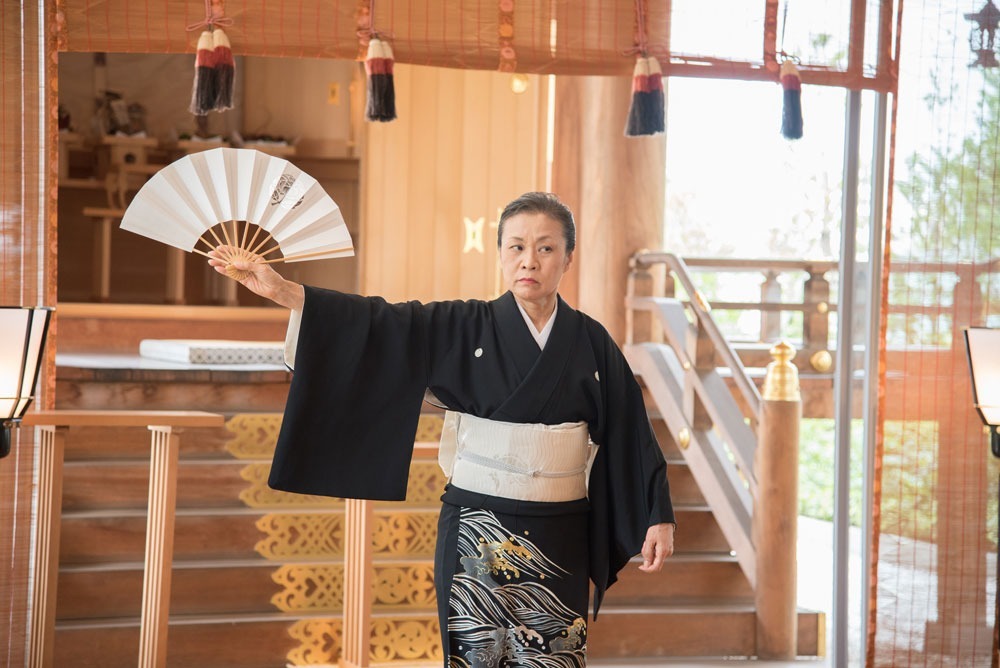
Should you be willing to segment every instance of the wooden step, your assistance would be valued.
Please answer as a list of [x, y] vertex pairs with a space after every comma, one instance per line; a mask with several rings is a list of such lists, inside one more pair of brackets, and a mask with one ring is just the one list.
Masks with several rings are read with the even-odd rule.
[[[148, 506], [149, 466], [147, 461], [123, 460], [88, 460], [67, 463], [64, 469], [63, 511], [67, 512], [96, 509], [140, 509]], [[178, 467], [177, 508], [193, 508], [246, 507], [239, 495], [251, 485], [240, 474], [247, 466], [247, 462], [231, 458], [227, 460], [213, 459], [190, 459], [180, 461]]]
[[[256, 525], [265, 515], [278, 523], [298, 515], [343, 515], [342, 509], [300, 511], [293, 509], [282, 512], [263, 513], [252, 508], [210, 509], [179, 509], [175, 525], [174, 556], [175, 560], [222, 559], [243, 559], [258, 556], [254, 546], [269, 536]], [[78, 511], [64, 514], [60, 537], [60, 563], [65, 565], [117, 561], [141, 561], [145, 547], [146, 518], [144, 510], [110, 510], [106, 511]], [[678, 525], [676, 552], [729, 552], [729, 546], [709, 509], [699, 505], [676, 505], [675, 509]], [[418, 513], [422, 515], [422, 525], [428, 533], [436, 530], [436, 510], [400, 509], [377, 509], [376, 514]], [[311, 554], [312, 559], [339, 556], [341, 547], [338, 542], [327, 540], [329, 549], [322, 554]], [[433, 536], [427, 536], [425, 553], [408, 555], [415, 558], [433, 555]]]
[[[140, 561], [144, 555], [146, 523], [145, 513], [141, 511], [128, 514], [98, 514], [76, 513], [64, 515], [60, 535], [60, 564], [71, 564], [116, 561]], [[174, 555], [175, 560], [196, 559], [235, 559], [255, 557], [254, 545], [266, 536], [255, 525], [261, 514], [253, 511], [222, 514], [216, 509], [215, 514], [185, 515], [178, 513], [175, 524]]]
[[[269, 613], [277, 611], [270, 599], [282, 589], [271, 577], [279, 565], [262, 559], [250, 560], [203, 562], [175, 562], [172, 573], [171, 614], [182, 615], [233, 613]], [[142, 563], [129, 563], [65, 568], [60, 571], [57, 592], [57, 615], [59, 621], [139, 616], [143, 582]]]
[[667, 475], [669, 483], [671, 499], [674, 505], [705, 505], [706, 501], [692, 474], [686, 463], [681, 459], [668, 459], [667, 466]]
[[[280, 615], [264, 616], [235, 616], [197, 619], [171, 618], [167, 640], [167, 668], [273, 668], [287, 664], [287, 654], [300, 645], [287, 632], [295, 620], [282, 619]], [[55, 637], [53, 665], [77, 668], [135, 668], [138, 657], [139, 635], [138, 619], [109, 619], [100, 624], [57, 624]]]
[[[66, 438], [65, 457], [66, 462], [93, 459], [137, 460], [148, 461], [150, 452], [151, 436], [148, 429], [137, 427], [79, 427], [70, 430]], [[181, 433], [180, 448], [180, 459], [203, 457], [232, 457], [225, 449], [226, 445], [234, 436], [226, 427], [187, 429]]]
[[712, 603], [721, 601], [747, 603], [752, 602], [754, 594], [735, 557], [728, 554], [714, 553], [679, 553], [667, 560], [661, 572], [649, 574], [639, 570], [642, 559], [634, 559], [619, 574], [619, 579], [608, 591], [605, 598], [606, 604], [614, 606], [661, 605], [700, 601], [704, 603]]
[[[597, 620], [590, 623], [588, 630], [588, 656], [597, 659], [607, 659], [645, 657], [751, 657], [755, 651], [755, 617], [751, 605], [706, 605], [639, 607], [603, 606]], [[823, 613], [800, 611], [798, 617], [798, 654], [804, 656], [818, 656], [824, 653], [825, 619]]]
[[[171, 615], [267, 613], [284, 609], [271, 600], [283, 592], [283, 586], [274, 580], [282, 564], [261, 559], [218, 561], [176, 561], [172, 576]], [[607, 605], [657, 605], [686, 603], [697, 600], [703, 602], [751, 602], [753, 595], [733, 556], [717, 554], [682, 554], [670, 559], [660, 574], [646, 574], [637, 569], [642, 560], [635, 560], [619, 574], [619, 581], [607, 592]], [[57, 610], [59, 621], [139, 616], [142, 588], [142, 564], [138, 562], [65, 566], [59, 576]], [[290, 565], [330, 578], [342, 578], [342, 560], [311, 564], [299, 563]], [[430, 569], [432, 559], [422, 560], [377, 560], [376, 568], [392, 567], [397, 564], [421, 564]], [[419, 608], [409, 606], [409, 610], [434, 609], [435, 602], [432, 598]], [[342, 602], [338, 598], [329, 609], [339, 613]], [[387, 607], [375, 601], [376, 610]]]
[[[755, 624], [753, 612], [746, 606], [706, 605], [639, 609], [606, 606], [588, 628], [588, 656], [597, 663], [617, 659], [647, 658], [651, 661], [668, 657], [753, 656]], [[314, 652], [312, 664], [334, 663], [339, 647], [341, 621], [338, 615], [280, 615], [172, 616], [168, 633], [167, 668], [269, 668], [289, 664], [289, 652], [302, 651], [303, 644], [288, 632], [303, 620], [312, 620], [324, 633], [304, 645]], [[136, 663], [138, 643], [138, 618], [118, 618], [82, 623], [64, 622], [57, 625], [55, 641], [55, 665], [79, 668], [132, 668]], [[819, 630], [825, 622], [823, 613], [799, 612], [798, 653], [803, 656], [820, 656], [823, 634]], [[376, 615], [373, 619], [398, 619], [416, 622], [426, 629], [433, 615]], [[427, 665], [423, 660], [395, 664], [402, 666]]]

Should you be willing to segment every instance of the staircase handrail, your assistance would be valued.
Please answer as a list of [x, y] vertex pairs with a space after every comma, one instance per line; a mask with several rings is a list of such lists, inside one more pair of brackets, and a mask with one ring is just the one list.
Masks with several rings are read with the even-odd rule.
[[719, 328], [714, 319], [710, 316], [711, 308], [704, 296], [694, 285], [687, 266], [683, 259], [672, 253], [643, 251], [633, 256], [632, 261], [633, 266], [661, 263], [667, 265], [691, 298], [690, 305], [723, 362], [733, 371], [732, 378], [748, 406], [755, 420], [759, 416], [761, 397], [754, 382], [750, 379], [742, 362]]

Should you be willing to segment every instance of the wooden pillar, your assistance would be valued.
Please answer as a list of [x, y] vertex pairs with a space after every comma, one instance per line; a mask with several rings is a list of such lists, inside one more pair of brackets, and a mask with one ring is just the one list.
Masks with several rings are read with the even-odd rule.
[[783, 341], [773, 348], [771, 353], [775, 361], [769, 365], [762, 394], [758, 431], [758, 445], [754, 464], [758, 485], [752, 520], [752, 537], [757, 555], [755, 600], [756, 616], [756, 654], [759, 659], [793, 660], [797, 655], [796, 561], [798, 494], [799, 427], [801, 416], [801, 399], [796, 368], [791, 362], [796, 350]]
[[370, 500], [346, 499], [346, 508], [343, 625], [343, 650], [340, 668], [366, 668], [370, 665], [371, 641], [371, 609], [373, 597], [372, 533], [373, 505]]
[[140, 628], [139, 668], [164, 668], [166, 664], [176, 499], [176, 488], [180, 438], [178, 432], [169, 426], [149, 426], [152, 437], [143, 587]]
[[558, 77], [556, 92], [556, 142], [553, 169], [553, 187], [575, 211], [578, 228], [578, 247], [576, 253], [578, 284], [578, 307], [601, 322], [620, 345], [625, 340], [626, 318], [624, 301], [630, 258], [639, 249], [660, 249], [662, 245], [665, 190], [665, 135], [627, 138], [624, 129], [631, 97], [631, 78], [589, 76], [585, 77]]
[[53, 664], [56, 596], [58, 577], [64, 454], [67, 427], [43, 426], [40, 430], [39, 456], [38, 503], [35, 548], [33, 563], [35, 576], [32, 584], [30, 636], [28, 665], [32, 668], [50, 668]]
[[[580, 221], [581, 180], [580, 171], [581, 154], [581, 87], [578, 77], [556, 76], [555, 81], [555, 102], [553, 136], [553, 160], [551, 168], [551, 182], [549, 187], [573, 212], [579, 229]], [[579, 274], [581, 251], [579, 247], [579, 233], [578, 229], [578, 246], [574, 261], [560, 282], [559, 294], [574, 308], [579, 308]]]

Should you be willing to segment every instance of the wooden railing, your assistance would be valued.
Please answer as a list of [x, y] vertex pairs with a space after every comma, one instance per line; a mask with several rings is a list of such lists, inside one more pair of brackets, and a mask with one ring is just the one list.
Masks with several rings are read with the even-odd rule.
[[[836, 311], [836, 304], [831, 302], [831, 285], [827, 275], [837, 270], [838, 262], [820, 260], [749, 259], [726, 258], [688, 257], [683, 260], [688, 273], [687, 286], [671, 272], [667, 274], [663, 292], [665, 297], [675, 297], [678, 282], [686, 293], [695, 287], [691, 275], [704, 272], [760, 276], [760, 300], [742, 301], [715, 299], [705, 300], [711, 309], [719, 311], [754, 312], [759, 314], [759, 342], [793, 341], [799, 349], [796, 364], [801, 370], [827, 372], [830, 367], [830, 315]], [[791, 274], [802, 276], [801, 300], [787, 301], [780, 279]], [[801, 313], [801, 331], [789, 332], [782, 323], [782, 313]], [[667, 253], [642, 253], [642, 261], [647, 264], [660, 263], [668, 264]], [[755, 358], [752, 354], [745, 357], [755, 366], [767, 364], [760, 355]]]
[[223, 426], [225, 418], [218, 414], [184, 411], [40, 411], [25, 415], [22, 425], [38, 427], [41, 433], [39, 471], [38, 512], [34, 550], [29, 661], [30, 668], [50, 668], [53, 664], [56, 592], [58, 579], [64, 452], [69, 429], [81, 427], [148, 427], [151, 432], [150, 473], [138, 663], [139, 668], [162, 668], [166, 665], [167, 631], [169, 614], [178, 460], [181, 429], [186, 428]]
[[[835, 279], [839, 263], [825, 260], [807, 260], [686, 257], [682, 260], [689, 274], [688, 286], [670, 271], [665, 277], [661, 296], [673, 297], [681, 293], [688, 295], [697, 290], [697, 274], [740, 274], [750, 280], [759, 280], [759, 300], [738, 301], [714, 296], [700, 298], [715, 312], [758, 313], [760, 325], [757, 337], [741, 341], [736, 346], [745, 365], [755, 367], [767, 365], [766, 346], [755, 345], [790, 339], [800, 351], [794, 363], [804, 373], [829, 373], [835, 352], [831, 338], [831, 318], [838, 310], [836, 300], [831, 295], [831, 279]], [[923, 280], [938, 275], [955, 284], [950, 290], [954, 307], [948, 310], [952, 320], [950, 328], [953, 334], [976, 323], [977, 304], [982, 305], [982, 283], [994, 274], [1000, 273], [1000, 257], [977, 263], [894, 261], [890, 268], [893, 276], [919, 276]], [[890, 298], [889, 313], [912, 317], [941, 315], [941, 304], [904, 304]], [[668, 264], [666, 252], [645, 252], [637, 255], [645, 265]], [[801, 313], [801, 329], [792, 330], [782, 322], [782, 314]], [[793, 286], [794, 300], [782, 286], [790, 275], [801, 277], [801, 287]], [[854, 339], [863, 340], [860, 331]]]
[[[759, 658], [790, 659], [796, 655], [795, 557], [797, 504], [798, 428], [801, 413], [797, 369], [790, 363], [796, 352], [787, 343], [773, 348], [763, 398], [713, 318], [710, 305], [693, 284], [686, 262], [671, 253], [644, 253], [633, 257], [629, 281], [626, 356], [647, 387], [662, 417], [755, 592], [757, 621], [757, 654]], [[653, 266], [663, 263], [668, 271], [667, 295], [654, 295]], [[690, 298], [685, 303], [673, 297], [673, 280], [679, 283]], [[743, 402], [738, 402], [726, 383], [726, 375], [733, 381]]]

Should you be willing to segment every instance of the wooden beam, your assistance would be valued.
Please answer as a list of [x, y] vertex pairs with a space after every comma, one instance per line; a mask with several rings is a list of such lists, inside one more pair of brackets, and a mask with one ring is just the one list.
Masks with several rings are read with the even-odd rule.
[[230, 307], [123, 304], [65, 303], [59, 302], [57, 316], [60, 320], [92, 318], [97, 319], [118, 319], [159, 320], [164, 319], [206, 321], [222, 320], [234, 322], [262, 321], [285, 322], [288, 318], [288, 311], [282, 308], [260, 307]]
[[[757, 81], [771, 81], [777, 83], [778, 75], [767, 70], [764, 64], [745, 61], [731, 61], [705, 57], [677, 56], [672, 59], [660, 64], [665, 77], [677, 76], [691, 78]], [[879, 92], [896, 93], [898, 81], [894, 73], [889, 71], [880, 71], [871, 76], [816, 66], [801, 66], [799, 72], [803, 84], [837, 87], [860, 90], [872, 90]]]
[[196, 411], [140, 411], [118, 410], [52, 410], [27, 413], [21, 423], [25, 426], [37, 426], [50, 425], [68, 427], [146, 427], [152, 425], [169, 425], [173, 427], [218, 427], [224, 425], [224, 417], [219, 414]]

